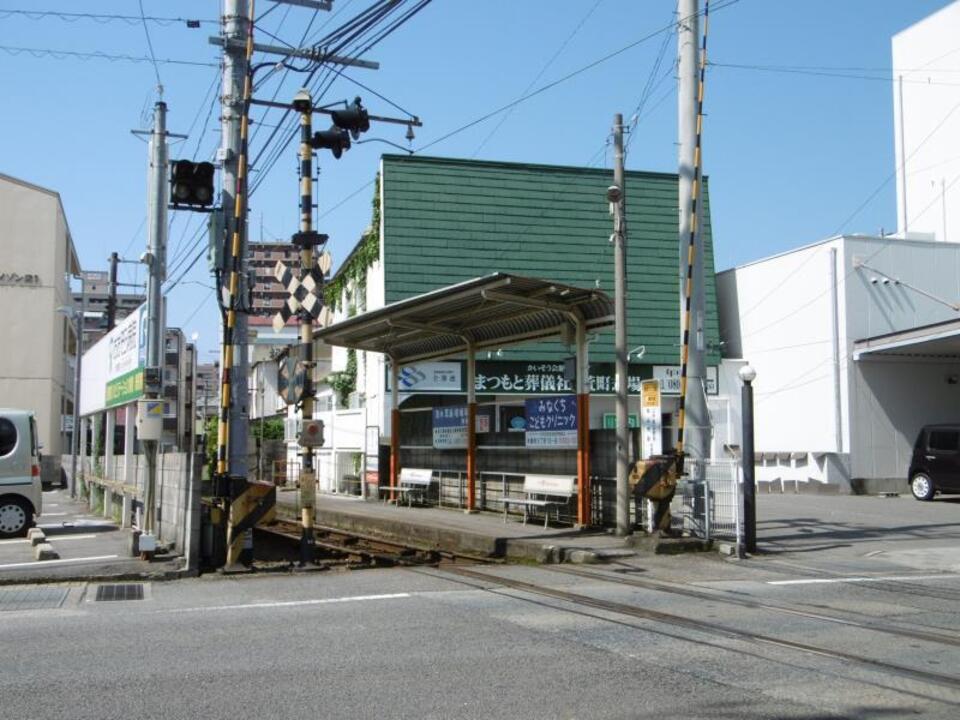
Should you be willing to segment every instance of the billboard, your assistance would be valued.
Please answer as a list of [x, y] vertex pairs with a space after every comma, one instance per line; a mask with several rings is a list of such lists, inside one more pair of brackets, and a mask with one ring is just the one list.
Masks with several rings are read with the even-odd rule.
[[577, 402], [575, 394], [562, 396], [526, 399], [525, 404], [526, 425], [525, 444], [526, 448], [574, 448], [578, 446], [577, 440], [578, 418]]
[[132, 312], [101, 340], [107, 342], [107, 369], [105, 391], [105, 407], [111, 407], [124, 404], [143, 396], [143, 370], [146, 360], [147, 314], [145, 303]]

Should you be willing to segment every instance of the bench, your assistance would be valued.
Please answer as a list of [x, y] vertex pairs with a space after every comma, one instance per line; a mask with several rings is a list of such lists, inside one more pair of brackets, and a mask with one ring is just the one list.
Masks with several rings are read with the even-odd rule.
[[412, 506], [414, 499], [421, 504], [425, 502], [430, 487], [433, 481], [433, 470], [424, 468], [405, 468], [400, 469], [399, 486], [384, 488], [399, 494], [398, 505], [401, 498], [406, 496], [408, 507]]
[[523, 487], [525, 498], [512, 498], [506, 497], [502, 499], [504, 511], [504, 523], [507, 519], [508, 508], [512, 505], [523, 507], [523, 523], [526, 524], [530, 508], [542, 508], [544, 515], [544, 528], [548, 528], [549, 510], [554, 506], [557, 510], [557, 517], [559, 521], [559, 508], [567, 504], [572, 496], [576, 494], [576, 476], [529, 474], [525, 475]]

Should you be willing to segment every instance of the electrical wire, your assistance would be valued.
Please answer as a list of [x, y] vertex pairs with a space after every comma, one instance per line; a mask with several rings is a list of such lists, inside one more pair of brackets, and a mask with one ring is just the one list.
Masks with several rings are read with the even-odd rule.
[[35, 21], [47, 19], [56, 19], [72, 23], [82, 20], [90, 20], [102, 24], [114, 22], [122, 22], [129, 25], [136, 25], [142, 22], [150, 22], [165, 26], [177, 23], [219, 24], [218, 20], [175, 17], [144, 16], [142, 12], [140, 16], [126, 15], [29, 10], [17, 9], [0, 9], [0, 19], [7, 19], [11, 17], [23, 17]]
[[[567, 36], [558, 48], [541, 68], [537, 74], [520, 94], [521, 97], [531, 91], [536, 84], [560, 56], [576, 36], [585, 24], [597, 9], [603, 0], [597, 0]], [[517, 107], [515, 106], [507, 111], [479, 144], [474, 151], [470, 158], [475, 158], [509, 118]]]
[[149, 30], [145, 16], [142, 0], [138, 1], [143, 27], [150, 56], [154, 70], [157, 83], [157, 91], [159, 97], [163, 98], [163, 86]]
[[[819, 70], [811, 67], [793, 66], [774, 66], [711, 62], [711, 66], [719, 68], [742, 70], [748, 70], [771, 73], [798, 75], [872, 81], [887, 83], [898, 82], [900, 77], [885, 77], [855, 73], [851, 73], [828, 70]], [[960, 83], [929, 80], [915, 80], [903, 79], [904, 84], [957, 87]], [[905, 70], [901, 72], [919, 72], [919, 70], [909, 71]]]
[[37, 48], [0, 45], [0, 52], [15, 56], [23, 54], [28, 54], [37, 58], [50, 57], [60, 60], [74, 58], [84, 61], [94, 59], [114, 62], [119, 61], [138, 63], [148, 63], [206, 67], [219, 67], [219, 63], [163, 58], [153, 58], [146, 56], [137, 56], [122, 54], [109, 54], [98, 51], [92, 52], [67, 51], [48, 48]]

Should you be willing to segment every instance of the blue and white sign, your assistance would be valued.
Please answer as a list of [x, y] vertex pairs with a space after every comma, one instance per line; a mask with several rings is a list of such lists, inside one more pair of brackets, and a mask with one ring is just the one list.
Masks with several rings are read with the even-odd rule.
[[571, 395], [529, 399], [525, 401], [526, 426], [525, 445], [529, 448], [576, 448], [578, 421], [576, 395]]
[[444, 449], [467, 448], [467, 406], [433, 407], [433, 424], [432, 431], [434, 448]]
[[[398, 387], [400, 392], [462, 392], [462, 375], [460, 362], [426, 362], [402, 366], [398, 374]], [[390, 377], [388, 372], [387, 385], [388, 391], [392, 389], [390, 385]]]

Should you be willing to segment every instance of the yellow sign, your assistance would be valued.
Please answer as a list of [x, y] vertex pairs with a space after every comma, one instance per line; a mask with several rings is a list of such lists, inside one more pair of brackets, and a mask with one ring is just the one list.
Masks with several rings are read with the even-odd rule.
[[164, 409], [164, 403], [161, 401], [145, 401], [146, 413], [149, 417], [153, 415], [162, 416]]
[[641, 407], [644, 408], [660, 406], [660, 381], [656, 379], [651, 380], [644, 380], [641, 384]]

